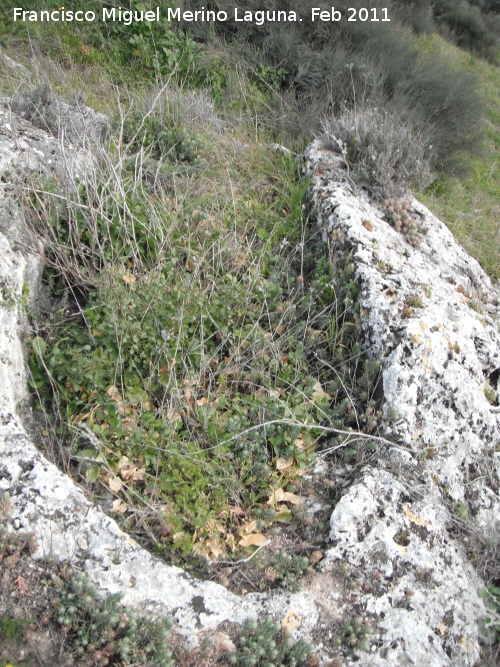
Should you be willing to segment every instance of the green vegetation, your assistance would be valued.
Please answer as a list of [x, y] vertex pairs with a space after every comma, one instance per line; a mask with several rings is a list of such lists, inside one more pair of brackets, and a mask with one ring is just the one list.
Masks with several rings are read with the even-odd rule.
[[391, 214], [390, 222], [399, 231], [403, 231], [410, 241], [418, 236], [410, 231], [409, 216], [398, 199], [407, 194], [411, 186], [416, 184], [427, 185], [433, 180], [430, 168], [430, 146], [422, 135], [412, 130], [410, 125], [403, 123], [397, 114], [366, 107], [362, 108], [356, 107], [329, 118], [323, 122], [321, 139], [324, 146], [341, 154], [349, 169], [349, 173], [354, 180], [368, 185], [373, 195], [379, 199], [386, 197], [396, 198], [395, 202], [386, 204], [386, 215]]
[[356, 650], [368, 651], [368, 639], [371, 632], [370, 626], [367, 620], [361, 616], [355, 616], [344, 623], [341, 628], [338, 636], [336, 639], [336, 643], [341, 644], [346, 644], [353, 649]]
[[443, 54], [452, 59], [462, 68], [474, 74], [481, 83], [479, 90], [487, 109], [483, 130], [484, 141], [481, 155], [472, 156], [465, 153], [463, 157], [464, 169], [456, 174], [441, 174], [427, 190], [417, 193], [418, 198], [449, 226], [454, 235], [469, 253], [476, 258], [493, 279], [500, 279], [500, 268], [498, 260], [500, 244], [500, 170], [498, 164], [500, 145], [500, 68], [469, 56], [435, 36], [421, 41], [421, 48], [438, 59]]
[[486, 633], [494, 639], [495, 644], [500, 644], [500, 587], [491, 583], [479, 591], [479, 595], [485, 600], [489, 610], [489, 614], [484, 621], [484, 626]]
[[0, 615], [0, 641], [18, 641], [22, 637], [25, 630], [30, 622], [28, 618], [15, 619], [5, 615]]
[[171, 624], [168, 620], [153, 622], [143, 617], [136, 616], [129, 610], [124, 610], [119, 603], [122, 594], [110, 595], [102, 601], [98, 599], [95, 589], [82, 575], [69, 576], [58, 596], [54, 601], [54, 619], [66, 638], [66, 649], [76, 657], [79, 665], [87, 666], [116, 664], [117, 659], [123, 667], [141, 664], [145, 661], [158, 667], [172, 667], [171, 655], [165, 644]]
[[[119, 24], [13, 24], [9, 10], [16, 3], [8, 0], [0, 19], [0, 42], [15, 59], [36, 64], [38, 78], [28, 89], [14, 72], [2, 73], [1, 91], [13, 97], [17, 110], [56, 136], [60, 124], [54, 96], [88, 104], [111, 118], [110, 130], [101, 147], [96, 175], [61, 193], [60, 183], [35, 183], [29, 198], [32, 228], [44, 242], [47, 264], [44, 280], [55, 306], [51, 313], [33, 318], [33, 335], [28, 343], [32, 390], [44, 421], [45, 450], [99, 501], [103, 487], [113, 494], [111, 511], [124, 528], [161, 557], [197, 570], [211, 560], [243, 561], [264, 543], [267, 529], [296, 526], [305, 474], [320, 450], [334, 451], [347, 464], [357, 464], [374, 453], [381, 416], [377, 399], [379, 365], [363, 357], [358, 339], [361, 316], [353, 264], [333, 267], [326, 247], [320, 240], [306, 202], [307, 184], [298, 161], [269, 145], [276, 141], [298, 152], [315, 134], [343, 155], [352, 179], [367, 185], [382, 207], [387, 221], [417, 248], [427, 229], [411, 216], [405, 197], [410, 188], [421, 187], [420, 196], [494, 278], [498, 278], [500, 104], [498, 58], [498, 2], [371, 1], [372, 8], [389, 7], [393, 21], [386, 24], [303, 24], [223, 25]], [[42, 618], [0, 616], [0, 639], [17, 643], [37, 621], [54, 629], [78, 664], [196, 664], [168, 638], [168, 623], [153, 623], [122, 608], [118, 595], [101, 601], [83, 577], [61, 576], [53, 601]], [[220, 659], [241, 666], [305, 667], [316, 663], [305, 641], [294, 642], [268, 619], [246, 622], [233, 654]], [[277, 585], [295, 592], [314, 559], [280, 551], [253, 558], [261, 587]], [[348, 650], [367, 650], [370, 623], [360, 615], [339, 623], [335, 642]], [[484, 626], [498, 644], [500, 601], [496, 571], [489, 570], [484, 595], [490, 611]], [[268, 9], [295, 8], [304, 19], [310, 10], [297, 0], [269, 0]], [[416, 292], [405, 305], [405, 318], [423, 305], [424, 295]], [[3, 539], [0, 550], [4, 565], [14, 546]], [[359, 0], [334, 3], [337, 9], [367, 4]], [[393, 537], [400, 546], [409, 543], [404, 529]], [[34, 546], [28, 542], [17, 549], [25, 559]], [[213, 7], [232, 8], [230, 0], [212, 0]], [[455, 514], [466, 522], [468, 508], [458, 505]], [[33, 8], [51, 7], [49, 0], [35, 0]], [[66, 9], [81, 7], [81, 0], [66, 0]], [[100, 8], [101, 1], [87, 0], [85, 9]], [[261, 8], [257, 0], [247, 0], [246, 9]], [[206, 3], [192, 0], [183, 4], [193, 9]], [[340, 567], [349, 587], [349, 565]], [[464, 53], [443, 36], [476, 54]], [[431, 446], [421, 460], [435, 456]]]
[[294, 592], [300, 590], [299, 580], [309, 565], [309, 560], [305, 557], [295, 556], [282, 552], [277, 552], [273, 557], [266, 572], [266, 578], [271, 579], [284, 588]]
[[245, 623], [238, 639], [238, 650], [230, 656], [230, 664], [240, 667], [307, 667], [311, 648], [303, 639], [294, 643], [286, 635], [282, 637], [278, 626], [267, 619], [259, 622], [249, 618]]
[[[203, 155], [182, 160], [168, 142], [141, 174], [127, 166], [136, 163], [136, 141], [112, 147], [124, 168], [122, 183], [104, 173], [95, 191], [82, 187], [74, 200], [49, 199], [35, 207], [35, 227], [46, 243], [47, 262], [53, 267], [48, 275], [56, 292], [64, 289], [61, 278], [87, 292], [77, 321], [56, 322], [31, 340], [31, 383], [45, 412], [56, 416], [54, 437], [63, 437], [69, 454], [88, 483], [103, 482], [117, 495], [113, 510], [123, 518], [126, 529], [147, 534], [157, 550], [187, 557], [193, 549], [200, 554], [227, 557], [238, 545], [247, 546], [251, 522], [239, 518], [255, 508], [267, 507], [266, 522], [292, 520], [294, 499], [272, 502], [276, 490], [285, 491], [313, 460], [318, 443], [337, 442], [334, 430], [349, 427], [375, 430], [379, 416], [373, 394], [379, 366], [361, 360], [354, 323], [357, 289], [347, 267], [343, 275], [334, 272], [313, 229], [305, 225], [303, 201], [307, 183], [297, 177], [298, 168], [290, 158], [268, 150], [266, 167], [251, 147], [235, 160], [226, 136], [214, 143], [205, 133]], [[157, 175], [155, 192], [144, 190], [152, 169]], [[183, 187], [187, 187], [191, 197], [182, 201]], [[214, 192], [211, 183], [227, 181]], [[125, 201], [120, 200], [119, 191], [130, 193]], [[178, 190], [169, 190], [174, 177]], [[362, 444], [353, 456], [366, 450]]]

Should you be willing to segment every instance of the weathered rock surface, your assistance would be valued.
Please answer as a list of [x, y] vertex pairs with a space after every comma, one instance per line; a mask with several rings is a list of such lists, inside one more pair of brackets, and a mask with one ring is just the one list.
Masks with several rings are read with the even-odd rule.
[[12, 112], [10, 100], [0, 97], [0, 246], [1, 250], [0, 281], [2, 304], [0, 311], [0, 415], [15, 415], [15, 407], [28, 394], [21, 337], [21, 312], [20, 305], [23, 299], [32, 303], [36, 300], [40, 286], [42, 267], [38, 244], [29, 232], [26, 222], [23, 200], [29, 191], [40, 187], [48, 181], [64, 184], [74, 184], [92, 167], [93, 159], [89, 152], [71, 149]]
[[429, 229], [415, 248], [384, 219], [384, 214], [361, 193], [355, 192], [337, 156], [315, 142], [307, 153], [307, 168], [313, 179], [312, 196], [324, 241], [328, 241], [333, 262], [342, 269], [350, 262], [359, 290], [359, 319], [357, 323], [364, 350], [381, 363], [386, 436], [396, 444], [381, 451], [376, 468], [365, 467], [337, 505], [331, 517], [331, 547], [327, 553], [325, 571], [341, 560], [360, 571], [364, 589], [358, 598], [360, 612], [378, 617], [377, 638], [372, 655], [362, 655], [358, 665], [474, 665], [479, 658], [480, 620], [485, 613], [476, 592], [482, 583], [470, 564], [460, 539], [451, 536], [460, 519], [473, 522], [479, 533], [498, 544], [500, 533], [499, 465], [500, 417], [498, 406], [498, 375], [500, 367], [500, 348], [498, 295], [480, 266], [457, 244], [449, 230], [415, 199], [410, 202], [409, 211]]

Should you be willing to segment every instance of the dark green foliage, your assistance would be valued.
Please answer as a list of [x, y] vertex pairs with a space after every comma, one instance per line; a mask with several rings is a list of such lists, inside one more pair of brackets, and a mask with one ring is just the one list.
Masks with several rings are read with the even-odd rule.
[[[206, 226], [208, 214], [202, 210], [178, 212], [179, 219], [173, 219], [171, 205], [148, 200], [137, 191], [122, 204], [100, 187], [98, 192], [80, 191], [77, 205], [56, 206], [46, 255], [68, 280], [86, 288], [86, 301], [80, 308], [81, 320], [61, 324], [49, 335], [31, 340], [31, 386], [36, 390], [40, 406], [73, 425], [59, 428], [88, 483], [120, 477], [125, 455], [138, 473], [136, 480], [128, 476], [126, 502], [141, 505], [160, 552], [172, 547], [185, 556], [193, 547], [193, 539], [202, 550], [214, 519], [224, 511], [227, 530], [233, 530], [227, 504], [250, 508], [266, 507], [270, 487], [277, 479], [276, 460], [292, 459], [294, 471], [309, 465], [325, 433], [324, 428], [377, 428], [378, 416], [373, 391], [378, 371], [362, 359], [353, 324], [358, 290], [349, 268], [341, 276], [334, 270], [323, 246], [316, 244], [313, 230], [304, 230], [302, 200], [308, 183], [297, 181], [297, 165], [276, 156], [269, 185], [229, 210], [228, 227]], [[124, 513], [125, 527], [133, 531], [142, 520]], [[244, 245], [234, 245], [234, 209]], [[303, 569], [300, 561], [285, 564], [282, 580], [289, 586], [286, 570]]]
[[240, 667], [307, 667], [307, 661], [312, 648], [302, 639], [294, 643], [286, 636], [282, 638], [279, 632], [279, 626], [266, 618], [260, 622], [250, 619], [246, 620], [238, 640], [237, 652], [229, 657], [230, 664]]
[[500, 642], [500, 586], [497, 586], [490, 582], [487, 586], [479, 591], [479, 596], [485, 600], [490, 613], [488, 615], [484, 620], [484, 627], [487, 634], [494, 639], [494, 643], [499, 644]]
[[[166, 20], [166, 9], [173, 4], [167, 1], [161, 4], [160, 21], [135, 21], [128, 25], [120, 20], [100, 21], [103, 8], [119, 7], [124, 10], [145, 11], [155, 9], [157, 5], [150, 0], [140, 2], [104, 3], [100, 0], [86, 0], [84, 10], [95, 12], [96, 18], [95, 22], [61, 22], [38, 24], [13, 20], [13, 8], [20, 5], [12, 0], [6, 0], [2, 4], [2, 13], [0, 17], [0, 35], [3, 31], [22, 37], [26, 37], [26, 28], [39, 30], [45, 35], [43, 50], [58, 56], [65, 61], [87, 64], [99, 63], [112, 68], [119, 81], [130, 75], [136, 80], [147, 78], [150, 82], [171, 76], [178, 82], [191, 87], [211, 87], [216, 97], [224, 88], [227, 73], [221, 63], [201, 58], [200, 47], [188, 33], [179, 29], [177, 25]], [[48, 0], [32, 0], [29, 10], [55, 10], [56, 6]], [[67, 0], [63, 5], [66, 11], [83, 10], [81, 0]]]
[[418, 34], [427, 34], [435, 31], [435, 24], [433, 20], [432, 0], [407, 0], [403, 2], [397, 2], [395, 8], [397, 18], [405, 24], [409, 25]]
[[66, 583], [54, 605], [53, 617], [66, 637], [66, 650], [72, 653], [82, 667], [120, 663], [124, 667], [133, 667], [139, 664], [150, 664], [156, 667], [173, 667], [171, 655], [166, 646], [171, 622], [166, 620], [153, 622], [143, 617], [138, 617], [120, 605], [121, 594], [114, 594], [101, 601], [92, 585], [81, 575], [72, 575]]
[[368, 651], [368, 637], [371, 631], [369, 624], [362, 616], [355, 616], [348, 620], [342, 625], [340, 634], [336, 639], [336, 644], [341, 645], [345, 645], [354, 650]]
[[17, 619], [4, 615], [0, 615], [0, 641], [6, 641], [8, 642], [20, 640], [25, 632], [26, 628], [30, 624], [30, 620], [26, 618]]
[[[201, 39], [212, 41], [216, 32], [229, 42], [228, 58], [241, 60], [267, 108], [265, 115], [274, 114], [274, 128], [308, 136], [316, 130], [325, 113], [336, 115], [362, 103], [396, 113], [401, 120], [426, 136], [433, 147], [432, 165], [438, 168], [449, 167], [454, 155], [465, 149], [478, 147], [482, 110], [472, 77], [460, 69], [420, 53], [416, 39], [402, 23], [419, 33], [433, 30], [428, 0], [414, 0], [410, 3], [385, 0], [371, 0], [370, 8], [388, 8], [391, 22], [316, 22], [310, 20], [311, 8], [298, 0], [270, 0], [265, 8], [271, 10], [295, 10], [303, 23], [235, 23], [230, 20], [214, 27], [210, 23], [186, 24], [184, 32], [173, 22], [135, 23], [129, 27], [118, 21], [75, 26], [82, 34], [80, 39], [70, 33], [69, 26], [60, 26], [59, 33], [72, 57], [82, 59], [82, 39], [87, 59], [118, 64], [122, 76], [125, 70], [154, 76], [158, 80], [169, 76], [189, 87], [208, 87], [218, 102], [222, 102], [228, 85], [228, 69], [219, 56], [203, 56], [200, 45], [189, 35], [191, 30]], [[464, 1], [436, 0], [432, 5], [436, 24], [455, 36], [460, 45], [494, 58], [499, 30], [497, 16], [483, 12], [498, 11], [489, 2], [477, 7]], [[155, 136], [156, 148], [163, 152], [178, 148], [181, 156], [192, 154], [188, 136], [180, 136], [176, 128], [167, 128], [160, 132], [154, 127], [147, 130]], [[233, 17], [234, 4], [229, 0], [186, 0], [185, 8], [224, 9]], [[359, 0], [339, 0], [334, 7], [346, 15], [348, 7], [362, 7], [367, 4]], [[254, 11], [262, 9], [260, 0], [251, 0], [238, 7]], [[146, 0], [135, 9], [148, 8], [154, 3]], [[166, 16], [167, 5], [162, 5], [162, 16]], [[100, 3], [94, 0], [89, 6], [100, 7]], [[68, 10], [76, 2], [67, 2]]]
[[144, 120], [143, 115], [134, 114], [128, 117], [124, 127], [124, 140], [130, 143], [131, 148], [143, 147], [147, 154], [155, 158], [167, 158], [189, 162], [195, 158], [200, 148], [200, 139], [188, 132], [185, 128], [174, 125], [165, 124], [163, 119], [155, 117]]
[[477, 3], [453, 0], [435, 0], [433, 6], [435, 21], [441, 29], [449, 32], [454, 40], [460, 47], [478, 54], [493, 61], [497, 59], [500, 47], [500, 21], [495, 15], [486, 15], [485, 12], [492, 11], [498, 14], [498, 6], [494, 3]]
[[308, 558], [299, 556], [295, 556], [282, 552], [277, 552], [270, 561], [269, 565], [273, 580], [282, 587], [291, 591], [296, 592], [300, 590], [300, 580], [309, 564]]

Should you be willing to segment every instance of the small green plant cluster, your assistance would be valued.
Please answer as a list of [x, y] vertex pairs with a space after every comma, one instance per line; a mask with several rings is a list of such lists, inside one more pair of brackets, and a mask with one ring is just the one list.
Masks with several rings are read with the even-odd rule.
[[26, 629], [30, 624], [30, 620], [27, 618], [12, 618], [6, 615], [0, 615], [0, 641], [16, 641], [21, 639]]
[[[99, 23], [98, 29], [93, 32], [91, 44], [102, 52], [106, 52], [125, 69], [134, 69], [139, 72], [148, 76], [150, 80], [164, 80], [171, 77], [185, 87], [200, 89], [209, 87], [215, 98], [220, 98], [227, 86], [227, 68], [217, 57], [207, 58], [203, 53], [202, 47], [193, 37], [189, 29], [180, 29], [175, 21], [169, 22], [167, 18], [167, 8], [175, 8], [173, 2], [166, 2], [161, 5], [160, 20], [152, 22], [134, 21], [130, 26], [121, 21], [109, 22], [105, 24]], [[134, 3], [134, 11], [153, 11], [157, 8], [150, 0]], [[98, 9], [101, 2], [96, 2]]]
[[288, 72], [282, 68], [277, 68], [260, 64], [258, 71], [255, 75], [259, 86], [266, 92], [270, 89], [276, 92], [282, 88], [286, 80]]
[[359, 615], [352, 618], [343, 624], [340, 633], [335, 642], [338, 645], [346, 645], [354, 650], [369, 651], [368, 638], [371, 632], [370, 626], [366, 619]]
[[483, 391], [486, 398], [489, 403], [493, 405], [498, 405], [498, 393], [492, 385], [490, 380], [488, 377], [485, 382]]
[[421, 296], [417, 294], [413, 294], [406, 297], [405, 301], [405, 305], [406, 307], [415, 308], [423, 308], [423, 301]]
[[148, 156], [157, 160], [164, 159], [175, 161], [193, 162], [202, 152], [204, 145], [204, 139], [201, 134], [188, 128], [176, 121], [174, 112], [168, 108], [160, 112], [156, 110], [148, 114], [141, 110], [134, 110], [129, 113], [123, 124], [122, 140], [127, 143], [129, 151], [143, 150]]
[[408, 243], [414, 247], [418, 247], [422, 242], [424, 236], [428, 230], [423, 222], [412, 216], [409, 210], [409, 203], [406, 199], [405, 201], [385, 199], [383, 203], [383, 208], [386, 220], [399, 232], [404, 235]]
[[307, 667], [311, 648], [303, 639], [293, 643], [287, 636], [281, 636], [279, 626], [266, 618], [260, 622], [251, 619], [247, 619], [238, 638], [238, 644], [237, 651], [229, 657], [230, 664], [240, 667]]
[[29, 287], [28, 283], [23, 283], [22, 289], [20, 294], [11, 286], [5, 283], [0, 284], [0, 306], [8, 309], [12, 309], [19, 305], [26, 307], [29, 301]]
[[98, 599], [96, 591], [82, 574], [69, 577], [63, 589], [54, 603], [53, 617], [65, 636], [67, 649], [73, 653], [82, 667], [105, 667], [118, 662], [125, 667], [133, 667], [139, 664], [153, 664], [158, 667], [173, 667], [170, 651], [165, 647], [171, 625], [167, 620], [153, 622], [143, 617], [137, 617], [130, 611], [123, 608], [120, 604], [121, 594], [110, 595], [103, 601]]
[[280, 551], [273, 556], [266, 571], [266, 578], [271, 581], [275, 582], [284, 588], [292, 592], [296, 592], [300, 590], [300, 579], [304, 574], [309, 565], [309, 561], [307, 557], [291, 555], [285, 552]]
[[490, 583], [484, 588], [480, 589], [479, 596], [485, 600], [490, 613], [484, 620], [484, 628], [486, 633], [493, 638], [495, 643], [500, 644], [500, 587], [493, 584], [494, 583]]

